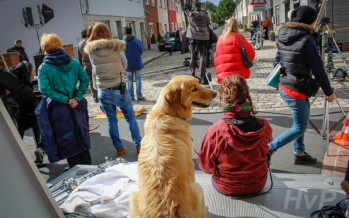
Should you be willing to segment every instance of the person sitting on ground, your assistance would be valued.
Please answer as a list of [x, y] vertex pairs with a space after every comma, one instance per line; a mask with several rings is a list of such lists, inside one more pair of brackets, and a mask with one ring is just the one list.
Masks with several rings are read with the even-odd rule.
[[128, 125], [130, 132], [138, 154], [140, 153], [141, 140], [140, 132], [129, 92], [126, 87], [124, 73], [127, 67], [127, 62], [124, 51], [125, 45], [122, 40], [114, 39], [113, 40], [107, 26], [103, 23], [97, 23], [94, 26], [85, 48], [85, 52], [89, 55], [93, 68], [93, 73], [96, 77], [99, 101], [103, 110], [106, 114], [108, 122], [108, 130], [113, 144], [116, 150], [116, 156], [121, 157], [127, 152], [120, 138], [118, 126], [118, 120], [116, 114], [118, 108], [120, 108]]
[[229, 75], [222, 81], [218, 90], [220, 95], [220, 101], [223, 105], [223, 110], [224, 114], [222, 119], [220, 119], [208, 129], [202, 141], [198, 156], [198, 162], [199, 166], [205, 173], [212, 174], [214, 187], [221, 193], [225, 195], [239, 195], [252, 194], [261, 192], [266, 183], [268, 170], [267, 155], [269, 149], [268, 144], [272, 139], [272, 129], [268, 122], [264, 119], [256, 118], [254, 109], [247, 84], [244, 78], [236, 75]]
[[38, 103], [38, 99], [34, 93], [33, 88], [31, 81], [35, 75], [35, 68], [32, 64], [25, 61], [21, 61], [11, 72], [16, 75], [19, 81], [19, 87], [17, 91], [13, 93], [13, 96], [17, 102], [19, 106], [19, 115], [17, 119], [18, 130], [21, 137], [23, 138], [26, 130], [32, 128], [34, 135], [35, 142], [37, 147], [34, 153], [36, 157], [35, 163], [39, 164], [39, 165], [43, 163], [44, 151], [44, 147], [42, 141], [41, 143], [40, 131], [35, 114], [35, 109]]
[[19, 58], [19, 60], [20, 62], [25, 61], [29, 62], [29, 59], [25, 51], [25, 47], [24, 49], [22, 40], [18, 39], [15, 42], [15, 46], [8, 49], [7, 48], [7, 52], [16, 52], [18, 54]]
[[216, 70], [216, 74], [218, 82], [219, 83], [226, 77], [229, 75], [237, 75], [241, 76], [247, 80], [250, 76], [250, 69], [245, 67], [243, 64], [243, 61], [240, 49], [241, 46], [240, 36], [244, 47], [252, 62], [255, 57], [255, 52], [252, 46], [245, 38], [242, 34], [239, 34], [238, 25], [238, 21], [232, 16], [226, 23], [224, 32], [219, 38], [216, 46], [216, 50], [215, 54], [214, 63]]
[[195, 11], [191, 10], [191, 5], [186, 3], [185, 8], [185, 13], [188, 15], [189, 25], [187, 29], [186, 36], [189, 40], [190, 44], [191, 54], [190, 68], [192, 76], [196, 77], [195, 72], [197, 65], [197, 57], [199, 54], [200, 60], [199, 68], [200, 74], [200, 78], [199, 76], [200, 83], [204, 85], [209, 85], [206, 76], [206, 71], [207, 49], [209, 37], [209, 27], [210, 19], [206, 10], [202, 10], [200, 1], [195, 1]]
[[317, 16], [316, 10], [308, 6], [300, 6], [292, 11], [291, 16], [291, 22], [287, 22], [279, 28], [277, 42], [278, 51], [275, 60], [274, 64], [280, 62], [282, 69], [280, 76], [279, 92], [281, 97], [288, 105], [292, 115], [293, 123], [292, 127], [277, 137], [270, 143], [269, 158], [277, 150], [293, 141], [294, 164], [315, 164], [318, 160], [305, 151], [304, 139], [309, 119], [310, 112], [309, 95], [306, 88], [311, 89], [310, 83], [304, 83], [314, 76], [316, 81], [320, 86], [326, 96], [328, 102], [334, 101], [335, 96], [329, 80], [327, 76], [320, 56], [317, 51], [315, 38], [311, 35], [314, 31], [312, 24], [315, 20]]

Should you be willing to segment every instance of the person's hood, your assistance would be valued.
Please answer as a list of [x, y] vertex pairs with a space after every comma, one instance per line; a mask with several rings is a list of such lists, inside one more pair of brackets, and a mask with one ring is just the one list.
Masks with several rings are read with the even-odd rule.
[[240, 152], [245, 151], [253, 150], [258, 146], [262, 144], [267, 144], [269, 143], [268, 138], [269, 140], [269, 137], [265, 137], [272, 134], [272, 130], [268, 122], [264, 119], [258, 119], [262, 126], [263, 127], [259, 130], [255, 132], [244, 132], [239, 129], [239, 128], [232, 124], [227, 124], [227, 122], [221, 119], [218, 123], [218, 125], [224, 127], [220, 130], [224, 132], [224, 136], [227, 143], [227, 145]]
[[56, 66], [61, 66], [66, 65], [70, 63], [72, 58], [62, 49], [56, 49], [54, 50], [53, 50], [45, 56], [43, 62], [46, 63]]
[[280, 26], [278, 30], [278, 41], [282, 42], [284, 44], [290, 44], [297, 40], [302, 36], [312, 34], [315, 32], [315, 29], [309, 25], [307, 24], [295, 22], [289, 22]]
[[132, 40], [134, 37], [132, 34], [125, 34], [123, 38], [123, 41], [126, 43]]
[[105, 39], [94, 40], [96, 41], [87, 42], [87, 43], [84, 49], [85, 53], [90, 54], [88, 55], [93, 54], [99, 56], [108, 56], [112, 54], [113, 52], [118, 51], [125, 50], [125, 45], [123, 41], [116, 39], [110, 39], [112, 40], [106, 39]]

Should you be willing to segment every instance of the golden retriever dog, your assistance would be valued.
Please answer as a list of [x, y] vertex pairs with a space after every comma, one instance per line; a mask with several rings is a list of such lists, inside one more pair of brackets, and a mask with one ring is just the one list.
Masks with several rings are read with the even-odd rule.
[[156, 103], [147, 116], [144, 126], [144, 136], [142, 140], [140, 153], [138, 159], [139, 190], [130, 196], [130, 209], [131, 217], [138, 218], [142, 217], [147, 218], [197, 218], [206, 217], [206, 209], [203, 191], [200, 185], [195, 182], [194, 169], [194, 164], [192, 161], [192, 156], [193, 148], [191, 136], [191, 127], [188, 122], [192, 116], [192, 107], [208, 107], [214, 97], [216, 97], [217, 93], [199, 84], [198, 80], [191, 76], [175, 76], [163, 89]]

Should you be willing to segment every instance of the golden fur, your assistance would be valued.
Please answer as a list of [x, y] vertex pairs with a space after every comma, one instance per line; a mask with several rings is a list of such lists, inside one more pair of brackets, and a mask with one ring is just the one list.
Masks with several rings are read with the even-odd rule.
[[207, 107], [210, 103], [217, 93], [199, 84], [198, 80], [191, 76], [175, 76], [163, 89], [155, 105], [147, 116], [144, 126], [144, 136], [142, 140], [141, 149], [138, 159], [139, 191], [132, 194], [130, 198], [131, 211], [131, 217], [137, 218], [141, 217], [148, 218], [175, 218], [173, 217], [197, 218], [206, 217], [206, 210], [203, 192], [201, 186], [195, 182], [194, 169], [194, 165], [192, 161], [192, 155], [193, 147], [191, 137], [191, 128], [188, 122], [192, 115], [192, 107]]

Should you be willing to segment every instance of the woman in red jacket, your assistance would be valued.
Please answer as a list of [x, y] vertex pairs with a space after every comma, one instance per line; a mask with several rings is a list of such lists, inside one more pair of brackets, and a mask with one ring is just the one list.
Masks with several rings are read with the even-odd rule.
[[239, 36], [241, 38], [244, 46], [251, 60], [253, 61], [255, 57], [255, 52], [251, 44], [247, 41], [243, 35], [238, 33], [238, 21], [232, 17], [226, 22], [224, 33], [219, 37], [218, 42], [216, 48], [214, 63], [216, 70], [216, 76], [219, 84], [226, 77], [229, 75], [237, 75], [241, 76], [247, 80], [250, 76], [250, 69], [243, 66], [242, 57], [240, 50], [241, 45]]
[[264, 119], [259, 119], [253, 116], [254, 112], [252, 102], [246, 82], [241, 76], [233, 75], [225, 78], [222, 82], [219, 88], [220, 100], [223, 104], [224, 117], [220, 119], [208, 129], [202, 141], [198, 157], [198, 162], [199, 166], [205, 173], [212, 174], [214, 187], [221, 193], [232, 196], [258, 193], [262, 191], [266, 183], [268, 170], [267, 155], [269, 148], [268, 144], [272, 139], [272, 130], [268, 122]]

